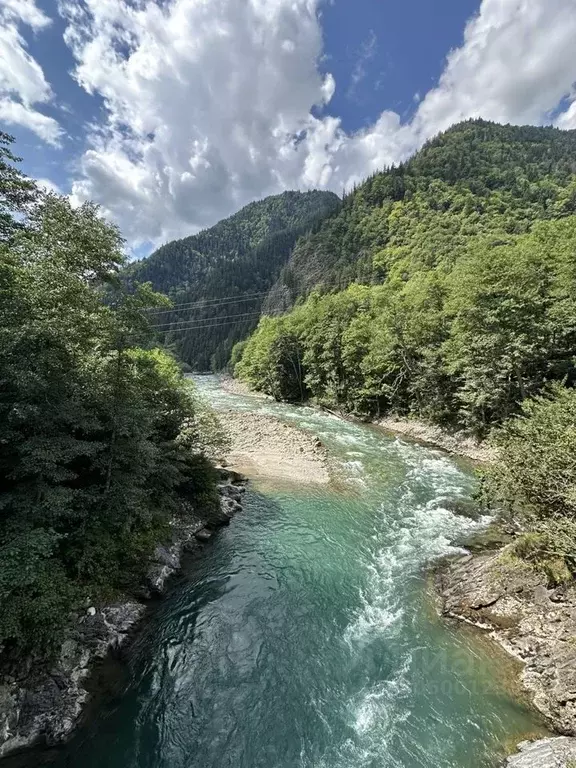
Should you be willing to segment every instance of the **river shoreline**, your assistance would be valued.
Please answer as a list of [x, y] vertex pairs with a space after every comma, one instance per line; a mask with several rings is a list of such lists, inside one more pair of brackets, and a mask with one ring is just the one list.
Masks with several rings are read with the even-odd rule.
[[[475, 553], [444, 563], [435, 569], [435, 586], [440, 614], [446, 619], [465, 623], [488, 635], [492, 641], [521, 663], [519, 684], [529, 696], [534, 707], [545, 719], [552, 731], [562, 735], [519, 745], [519, 752], [507, 759], [506, 765], [516, 768], [546, 768], [566, 764], [567, 759], [576, 759], [576, 639], [576, 586], [565, 589], [548, 589], [543, 578], [532, 572], [509, 570], [502, 566], [502, 557], [507, 548], [498, 546], [494, 549]], [[438, 427], [399, 417], [385, 417], [368, 422], [390, 433], [440, 448], [452, 454], [464, 457], [478, 464], [490, 463], [495, 457], [495, 450], [460, 433], [451, 434]], [[226, 377], [221, 384], [231, 393], [255, 395], [244, 384]], [[346, 419], [352, 417], [342, 412], [335, 415]]]
[[77, 616], [60, 648], [59, 655], [48, 665], [27, 658], [4, 670], [0, 677], [0, 759], [13, 758], [18, 761], [21, 755], [26, 759], [31, 750], [58, 746], [67, 742], [83, 722], [88, 708], [97, 696], [97, 686], [93, 685], [93, 678], [108, 659], [121, 657], [142, 628], [151, 606], [168, 592], [172, 579], [181, 572], [184, 557], [192, 555], [211, 538], [217, 529], [230, 523], [231, 518], [242, 509], [241, 500], [246, 478], [229, 469], [220, 469], [219, 497], [218, 508], [207, 515], [190, 510], [185, 521], [174, 521], [171, 539], [158, 545], [150, 558], [146, 577], [136, 594], [119, 597], [114, 603], [87, 607], [85, 614]]
[[[232, 441], [220, 486], [222, 515], [218, 523], [209, 523], [200, 517], [184, 530], [176, 531], [171, 544], [157, 548], [141, 598], [92, 610], [80, 619], [79, 635], [62, 655], [55, 670], [51, 669], [33, 686], [14, 681], [0, 687], [0, 756], [22, 751], [40, 743], [56, 745], [66, 742], [81, 722], [91, 697], [89, 681], [95, 667], [112, 654], [121, 654], [141, 628], [150, 599], [166, 592], [168, 579], [179, 572], [184, 552], [191, 552], [211, 537], [216, 526], [225, 524], [240, 507], [243, 479], [236, 472], [246, 473], [257, 483], [326, 484], [332, 481], [328, 453], [318, 438], [269, 414], [224, 410], [219, 413]], [[533, 696], [535, 705], [555, 731], [572, 736], [576, 732], [576, 595], [547, 590], [544, 584], [534, 579], [522, 585], [507, 576], [497, 582], [499, 552], [483, 552], [454, 560], [436, 569], [436, 590], [440, 600], [439, 613], [448, 620], [458, 620], [478, 628], [524, 665], [520, 681]], [[509, 758], [506, 764], [515, 768], [546, 768], [576, 757], [576, 740], [559, 737], [523, 745], [521, 752]], [[432, 440], [379, 423], [380, 428], [405, 435], [408, 439], [435, 445], [451, 452], [481, 460]], [[234, 394], [253, 394], [228, 379], [223, 386]], [[573, 672], [566, 684], [566, 669]]]
[[495, 449], [482, 442], [478, 441], [462, 432], [449, 432], [441, 427], [416, 420], [398, 416], [388, 416], [372, 420], [371, 423], [389, 432], [403, 436], [415, 441], [438, 447], [450, 453], [469, 459], [475, 463], [486, 464], [493, 462], [496, 457]]
[[24, 673], [20, 675], [11, 669], [0, 675], [0, 758], [27, 756], [31, 750], [58, 746], [67, 742], [84, 720], [88, 707], [94, 705], [98, 686], [93, 684], [93, 678], [108, 659], [121, 657], [138, 634], [153, 603], [167, 593], [171, 580], [181, 572], [183, 557], [191, 555], [210, 539], [217, 528], [228, 524], [235, 513], [241, 510], [241, 499], [247, 475], [257, 484], [327, 485], [332, 479], [326, 450], [319, 439], [270, 415], [231, 411], [218, 413], [230, 438], [231, 447], [221, 469], [219, 511], [208, 516], [191, 512], [186, 523], [175, 523], [171, 540], [157, 546], [150, 560], [147, 577], [136, 594], [117, 599], [113, 604], [87, 607], [86, 613], [77, 617], [61, 648], [57, 658], [49, 667], [30, 660], [23, 664]]
[[[451, 432], [441, 427], [415, 419], [394, 415], [370, 418], [359, 418], [340, 410], [331, 410], [325, 407], [311, 403], [305, 403], [313, 407], [318, 407], [341, 418], [374, 425], [388, 433], [405, 437], [414, 442], [439, 448], [451, 454], [465, 458], [479, 464], [488, 464], [496, 459], [496, 450], [485, 442], [481, 442], [461, 431], [455, 431]], [[229, 376], [222, 376], [220, 380], [222, 388], [231, 394], [255, 396], [267, 400], [272, 400], [271, 396], [255, 392], [242, 382]]]
[[280, 484], [326, 485], [332, 480], [327, 452], [319, 438], [267, 414], [228, 410], [220, 412], [220, 417], [231, 442], [231, 448], [226, 459], [227, 466], [248, 476], [254, 483], [261, 484], [273, 482], [276, 487]]
[[446, 619], [465, 623], [485, 633], [509, 654], [521, 662], [520, 681], [532, 704], [553, 731], [561, 736], [522, 746], [521, 754], [510, 757], [507, 765], [528, 768], [565, 765], [568, 758], [576, 760], [576, 653], [576, 585], [550, 587], [545, 577], [527, 566], [506, 557], [507, 547], [460, 557], [443, 564], [436, 569], [435, 580], [440, 612]]

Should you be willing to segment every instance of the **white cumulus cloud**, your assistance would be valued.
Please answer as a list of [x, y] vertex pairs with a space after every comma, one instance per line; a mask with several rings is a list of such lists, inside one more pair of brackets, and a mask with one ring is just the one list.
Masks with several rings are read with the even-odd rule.
[[50, 19], [38, 8], [33, 0], [2, 0], [0, 7], [0, 120], [11, 125], [17, 124], [27, 127], [48, 143], [58, 146], [61, 130], [56, 120], [39, 112], [35, 105], [49, 102], [52, 98], [52, 90], [45, 78], [42, 68], [27, 50], [26, 42], [21, 33], [21, 26], [29, 26], [36, 33], [50, 24]]
[[[254, 198], [297, 185], [305, 178], [307, 132], [320, 123], [309, 114], [313, 105], [322, 105], [333, 95], [334, 79], [320, 75], [316, 64], [323, 48], [314, 0], [177, 0], [162, 7], [151, 1], [138, 7], [123, 0], [86, 0], [81, 14], [77, 2], [63, 8], [70, 21], [66, 38], [78, 61], [76, 79], [89, 92], [103, 96], [108, 119], [92, 137], [92, 145], [82, 157], [83, 177], [73, 185], [74, 195], [94, 198], [119, 220], [128, 236], [156, 240], [204, 227]], [[308, 183], [321, 183], [321, 170]]]
[[63, 0], [61, 11], [68, 21], [66, 39], [78, 63], [74, 75], [85, 90], [104, 99], [104, 120], [92, 129], [73, 189], [74, 199], [94, 198], [119, 223], [129, 240], [158, 242], [209, 225], [253, 199], [290, 188], [322, 187], [338, 191], [378, 169], [405, 158], [428, 138], [460, 119], [479, 116], [510, 123], [546, 123], [561, 102], [567, 106], [556, 119], [561, 127], [576, 126], [576, 106], [569, 100], [576, 80], [576, 0], [482, 0], [479, 12], [467, 25], [462, 46], [450, 52], [438, 85], [422, 97], [411, 120], [404, 123], [396, 112], [384, 111], [373, 125], [354, 134], [344, 133], [339, 119], [322, 114], [337, 85], [331, 75], [320, 74], [323, 46], [319, 0], [173, 0], [161, 3], [150, 0]]
[[421, 134], [430, 135], [468, 117], [481, 117], [499, 122], [521, 124], [549, 122], [549, 115], [572, 89], [576, 76], [576, 0], [482, 0], [479, 15], [467, 24], [463, 46], [450, 53], [438, 86], [426, 95], [415, 118], [414, 127]]

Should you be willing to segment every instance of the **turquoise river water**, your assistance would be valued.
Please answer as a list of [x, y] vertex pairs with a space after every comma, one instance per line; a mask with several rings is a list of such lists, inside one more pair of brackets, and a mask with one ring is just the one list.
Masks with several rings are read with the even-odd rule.
[[252, 409], [274, 414], [321, 437], [343, 479], [336, 487], [250, 487], [243, 511], [188, 565], [184, 576], [154, 614], [132, 650], [120, 689], [55, 761], [60, 768], [433, 768], [475, 768], [499, 765], [504, 749], [539, 729], [534, 716], [509, 690], [510, 671], [506, 662], [472, 632], [447, 625], [435, 615], [425, 566], [458, 549], [452, 544], [485, 524], [449, 512], [449, 500], [469, 497], [475, 485], [471, 472], [439, 451], [399, 440], [369, 426], [350, 423], [312, 409], [287, 406], [225, 392], [214, 377], [200, 378], [199, 385], [216, 409]]

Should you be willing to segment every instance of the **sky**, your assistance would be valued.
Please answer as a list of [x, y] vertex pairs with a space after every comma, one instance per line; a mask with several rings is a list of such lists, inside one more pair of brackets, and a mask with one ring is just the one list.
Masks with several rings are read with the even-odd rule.
[[91, 199], [120, 227], [133, 253], [140, 256], [159, 244], [212, 225], [253, 200], [288, 189], [322, 188], [340, 193], [373, 172], [408, 158], [428, 139], [461, 119], [480, 117], [505, 123], [547, 125], [576, 130], [576, 0], [238, 0], [0, 0], [0, 127], [16, 137], [16, 152], [24, 158], [23, 169], [48, 188], [70, 196], [75, 205]]

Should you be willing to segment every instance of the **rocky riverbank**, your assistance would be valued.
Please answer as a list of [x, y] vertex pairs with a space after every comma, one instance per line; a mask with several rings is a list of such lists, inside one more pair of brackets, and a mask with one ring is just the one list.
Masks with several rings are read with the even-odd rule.
[[[490, 634], [498, 643], [523, 664], [522, 683], [552, 730], [566, 735], [520, 744], [518, 753], [509, 757], [506, 762], [507, 768], [576, 768], [576, 701], [576, 588], [549, 588], [544, 577], [518, 563], [507, 562], [506, 547], [501, 546], [509, 537], [493, 526], [472, 548], [477, 554], [469, 555], [448, 564], [436, 573], [441, 612], [447, 617], [471, 624]], [[494, 459], [494, 451], [462, 434], [450, 434], [437, 427], [406, 419], [390, 417], [375, 422], [377, 426], [410, 439], [434, 445], [477, 462], [487, 463]], [[254, 442], [254, 431], [245, 435], [244, 428], [252, 429], [242, 413], [233, 429], [238, 436], [239, 455]], [[241, 382], [227, 380], [223, 386], [234, 394], [252, 394]]]
[[[435, 446], [454, 454], [468, 458], [475, 462], [484, 463], [489, 463], [495, 459], [495, 449], [460, 431], [450, 432], [439, 426], [395, 415], [371, 419], [368, 421], [388, 432], [404, 436], [415, 441]], [[221, 387], [232, 394], [256, 396], [265, 399], [274, 399], [269, 396], [254, 392], [241, 381], [226, 376], [221, 379]], [[334, 414], [346, 418], [353, 418], [348, 414], [337, 410]]]
[[184, 555], [195, 551], [211, 538], [216, 529], [229, 523], [234, 514], [240, 510], [245, 478], [234, 471], [221, 470], [218, 509], [208, 515], [190, 510], [185, 522], [174, 522], [171, 539], [157, 547], [151, 559], [146, 579], [137, 594], [128, 596], [111, 605], [87, 607], [85, 614], [77, 617], [75, 625], [62, 645], [58, 656], [49, 668], [44, 664], [36, 664], [30, 659], [20, 661], [17, 667], [6, 669], [0, 681], [0, 757], [37, 745], [55, 745], [66, 741], [80, 721], [91, 695], [89, 682], [98, 665], [110, 654], [118, 654], [124, 650], [145, 616], [149, 601], [166, 593], [170, 578], [180, 571]]
[[330, 472], [327, 452], [319, 439], [289, 424], [283, 422], [271, 415], [254, 412], [244, 412], [229, 410], [220, 413], [220, 418], [231, 440], [231, 449], [227, 458], [229, 466], [247, 475], [256, 482], [260, 481], [273, 480], [276, 487], [278, 483], [319, 484], [327, 484], [330, 480]]
[[[544, 575], [510, 557], [506, 548], [499, 551], [468, 555], [451, 562], [439, 570], [436, 577], [441, 612], [444, 616], [469, 623], [487, 632], [507, 651], [523, 663], [521, 681], [536, 707], [553, 730], [568, 737], [576, 737], [576, 585], [550, 587]], [[553, 768], [570, 765], [569, 758], [576, 760], [576, 738], [558, 738], [522, 745], [520, 754], [510, 757], [507, 764], [516, 768]]]
[[416, 441], [425, 443], [439, 447], [451, 453], [468, 458], [475, 462], [484, 463], [489, 463], [494, 460], [496, 455], [495, 450], [487, 445], [462, 432], [449, 432], [438, 426], [407, 418], [396, 416], [388, 416], [373, 420], [376, 425], [386, 430], [409, 438]]
[[525, 742], [519, 745], [519, 753], [509, 757], [506, 762], [507, 768], [573, 768], [576, 764], [576, 739], [565, 737], [557, 737], [531, 742]]

